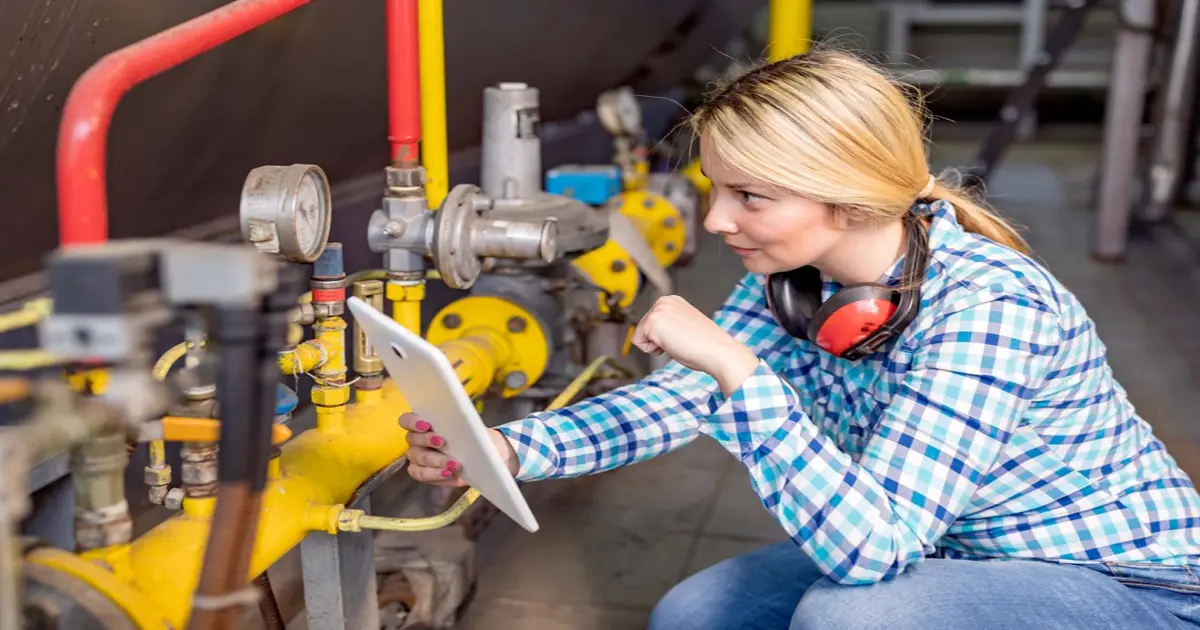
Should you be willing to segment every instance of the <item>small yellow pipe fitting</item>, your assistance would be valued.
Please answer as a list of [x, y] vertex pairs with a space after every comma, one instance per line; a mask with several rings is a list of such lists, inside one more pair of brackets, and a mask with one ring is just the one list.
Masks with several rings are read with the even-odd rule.
[[278, 355], [278, 365], [281, 375], [291, 375], [306, 374], [324, 365], [331, 353], [322, 339], [313, 339], [304, 342], [290, 349], [280, 351]]
[[425, 296], [426, 288], [423, 280], [413, 284], [407, 284], [393, 280], [389, 280], [385, 289], [385, 296], [392, 305], [392, 316], [393, 320], [417, 334], [421, 334], [421, 304]]

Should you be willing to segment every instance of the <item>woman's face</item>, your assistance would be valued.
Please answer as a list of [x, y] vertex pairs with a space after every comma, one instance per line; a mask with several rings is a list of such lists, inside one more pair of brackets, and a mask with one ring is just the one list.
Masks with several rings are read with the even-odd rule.
[[836, 245], [844, 233], [837, 227], [830, 208], [824, 204], [757, 184], [722, 160], [712, 149], [708, 141], [701, 136], [701, 169], [711, 182], [710, 205], [704, 224], [706, 230], [721, 237], [741, 258], [748, 271], [763, 274], [781, 272], [820, 262]]

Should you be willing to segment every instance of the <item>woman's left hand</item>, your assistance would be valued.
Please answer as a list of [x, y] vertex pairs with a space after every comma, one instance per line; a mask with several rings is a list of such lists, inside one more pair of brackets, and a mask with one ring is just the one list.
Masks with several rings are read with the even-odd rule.
[[672, 359], [686, 367], [713, 375], [727, 395], [738, 388], [757, 366], [758, 360], [752, 351], [732, 337], [712, 320], [679, 296], [672, 295], [659, 298], [640, 321], [631, 342], [644, 352], [656, 355], [664, 353]]

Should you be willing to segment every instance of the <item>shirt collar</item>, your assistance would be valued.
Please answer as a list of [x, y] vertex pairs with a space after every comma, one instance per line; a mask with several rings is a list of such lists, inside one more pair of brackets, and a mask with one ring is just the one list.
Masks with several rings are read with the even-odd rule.
[[[952, 204], [944, 200], [938, 200], [931, 203], [920, 202], [914, 205], [911, 211], [922, 217], [930, 217], [929, 238], [929, 245], [931, 254], [942, 246], [950, 236], [962, 232], [962, 227], [957, 221], [956, 213]], [[905, 255], [901, 254], [892, 265], [880, 278], [878, 282], [885, 285], [894, 285], [900, 282]], [[827, 300], [843, 286], [823, 274], [823, 284], [822, 299]]]

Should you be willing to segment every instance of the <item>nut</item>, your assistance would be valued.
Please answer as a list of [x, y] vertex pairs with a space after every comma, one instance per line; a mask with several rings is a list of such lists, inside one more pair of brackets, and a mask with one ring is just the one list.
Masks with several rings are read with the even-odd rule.
[[344, 405], [349, 402], [349, 387], [345, 386], [339, 387], [317, 387], [313, 389], [311, 399], [315, 405], [328, 407]]
[[517, 316], [513, 316], [507, 322], [507, 328], [509, 332], [518, 333], [525, 331], [527, 327], [527, 322], [525, 318]]
[[457, 314], [453, 313], [448, 313], [442, 319], [442, 323], [445, 328], [453, 330], [458, 328], [462, 323], [461, 317]]
[[150, 486], [148, 493], [148, 499], [151, 504], [162, 505], [164, 502], [169, 489], [164, 485], [158, 485], [156, 486]]
[[426, 182], [425, 177], [425, 169], [421, 167], [407, 168], [386, 167], [385, 171], [386, 175], [386, 184], [388, 188], [413, 188], [424, 186]]
[[169, 484], [171, 480], [171, 467], [166, 465], [159, 467], [145, 466], [145, 484], [151, 486], [165, 486]]
[[325, 319], [333, 317], [339, 317], [344, 314], [345, 307], [343, 302], [322, 302], [318, 303], [313, 303], [313, 310], [315, 319]]
[[172, 510], [178, 510], [182, 508], [182, 503], [185, 497], [184, 491], [180, 488], [172, 488], [167, 492], [163, 502], [163, 506]]

